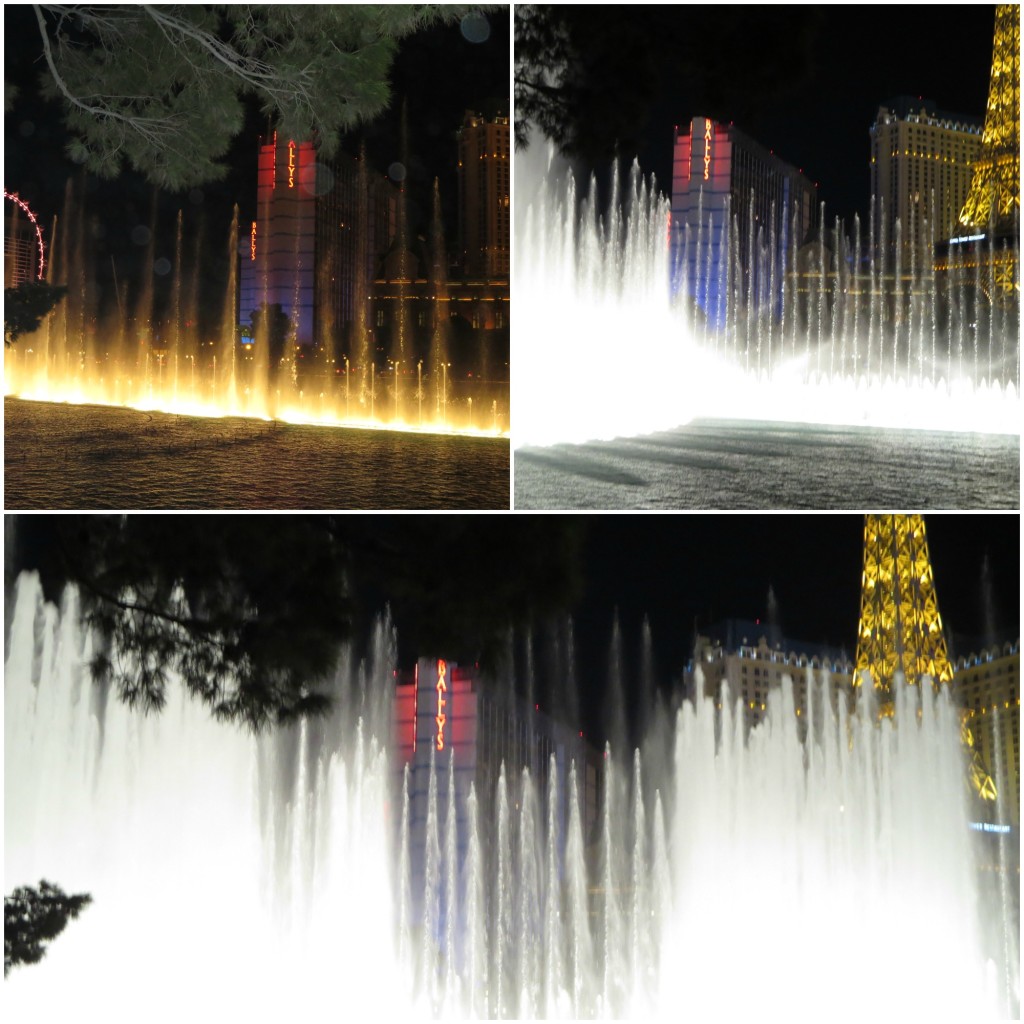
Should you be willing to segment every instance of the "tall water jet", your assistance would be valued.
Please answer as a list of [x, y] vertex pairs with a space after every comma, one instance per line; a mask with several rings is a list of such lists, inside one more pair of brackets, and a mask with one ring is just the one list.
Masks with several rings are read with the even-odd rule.
[[[742, 215], [726, 206], [714, 245], [724, 253], [712, 261], [710, 230], [698, 201], [695, 224], [672, 225], [667, 204], [633, 169], [629, 187], [621, 190], [613, 167], [611, 193], [602, 203], [593, 184], [583, 199], [567, 166], [540, 144], [516, 154], [516, 265], [521, 341], [516, 350], [521, 400], [529, 413], [516, 428], [516, 445], [547, 444], [642, 434], [680, 426], [698, 417], [1019, 434], [1019, 386], [1016, 296], [993, 308], [992, 328], [970, 312], [979, 280], [968, 258], [953, 251], [947, 273], [932, 254], [904, 253], [902, 224], [890, 233], [883, 199], [873, 204], [865, 250], [855, 221], [852, 249], [837, 227], [831, 232], [823, 208], [814, 244], [797, 252], [794, 211], [781, 211], [767, 226], [755, 222], [753, 201]], [[1009, 354], [989, 370], [977, 349], [983, 332]], [[672, 301], [664, 289], [683, 279]], [[671, 248], [679, 266], [667, 264]]]
[[407, 104], [403, 98], [400, 134], [399, 162], [397, 230], [395, 240], [397, 259], [397, 303], [395, 307], [395, 321], [391, 347], [391, 356], [395, 407], [398, 408], [400, 383], [399, 378], [401, 367], [409, 368], [411, 361], [409, 331], [409, 304], [410, 266], [407, 183], [409, 170]]
[[[587, 1017], [614, 1013], [672, 1018], [788, 1008], [817, 1017], [841, 995], [843, 1013], [871, 1013], [881, 1000], [894, 1011], [926, 1017], [952, 1011], [970, 1019], [1019, 1013], [1019, 980], [1006, 916], [982, 914], [956, 710], [945, 690], [894, 683], [894, 716], [881, 718], [868, 686], [850, 707], [827, 676], [807, 671], [805, 707], [798, 707], [789, 677], [769, 695], [764, 720], [750, 725], [726, 690], [705, 694], [701, 679], [674, 719], [674, 762], [652, 778], [642, 755], [602, 760], [610, 774], [596, 836], [585, 832], [589, 765], [548, 762], [546, 781], [518, 769], [501, 769], [483, 794], [457, 783], [458, 765], [433, 760], [413, 808], [409, 780], [386, 755], [396, 639], [386, 626], [376, 631], [365, 660], [339, 659], [336, 709], [328, 719], [255, 737], [211, 721], [170, 678], [169, 703], [160, 716], [140, 717], [91, 680], [87, 666], [95, 640], [80, 628], [74, 594], [69, 591], [61, 611], [43, 604], [38, 580], [23, 575], [10, 606], [5, 683], [5, 871], [9, 887], [45, 878], [93, 896], [93, 905], [53, 943], [42, 963], [16, 970], [5, 984], [8, 1004], [31, 1019], [51, 1019], [101, 1001], [111, 1019], [127, 1018], [161, 992], [159, 1014], [269, 1017], [318, 1011], [340, 991], [353, 1014]], [[860, 986], [848, 980], [879, 949], [896, 957], [890, 970], [873, 970]], [[180, 985], [166, 986], [168, 964], [180, 964]], [[114, 957], [120, 983], [108, 983]]]
[[369, 386], [369, 363], [371, 358], [369, 324], [369, 277], [365, 254], [369, 251], [369, 205], [368, 194], [369, 184], [365, 143], [361, 143], [356, 176], [358, 202], [356, 208], [356, 251], [357, 255], [354, 278], [355, 314], [351, 327], [349, 349], [350, 361], [346, 363], [346, 397], [345, 418], [349, 418], [352, 414], [349, 400], [350, 380], [353, 364], [356, 372], [356, 394], [360, 407], [366, 407]]
[[[401, 381], [414, 374], [409, 301], [410, 260], [403, 199], [395, 278], [403, 296], [397, 304], [393, 335], [401, 343], [384, 381], [375, 381], [368, 310], [373, 299], [369, 276], [372, 245], [367, 196], [371, 185], [364, 158], [355, 170], [354, 236], [352, 266], [339, 267], [330, 246], [313, 270], [320, 280], [351, 273], [352, 315], [347, 349], [343, 355], [341, 329], [329, 300], [319, 301], [314, 324], [321, 347], [304, 343], [296, 349], [298, 322], [287, 307], [301, 307], [301, 326], [313, 337], [312, 278], [307, 269], [312, 252], [295, 250], [277, 254], [290, 270], [281, 271], [286, 284], [272, 290], [268, 260], [254, 255], [264, 240], [249, 232], [241, 249], [246, 273], [239, 274], [240, 229], [235, 210], [223, 244], [204, 245], [202, 220], [192, 229], [180, 213], [168, 239], [160, 240], [157, 220], [139, 226], [135, 237], [143, 253], [131, 285], [124, 265], [111, 260], [115, 288], [104, 294], [86, 241], [89, 212], [83, 192], [68, 180], [61, 226], [48, 266], [54, 283], [68, 286], [68, 294], [36, 334], [9, 349], [4, 365], [5, 394], [28, 400], [124, 406], [195, 416], [235, 416], [418, 432], [499, 436], [508, 434], [507, 402], [492, 402], [493, 416], [474, 416], [470, 401], [449, 402], [442, 390], [440, 409], [407, 403]], [[241, 290], [260, 313], [241, 325], [237, 320]], [[224, 279], [223, 295], [200, 295], [199, 282], [213, 276]], [[473, 382], [474, 395], [490, 399], [489, 384]], [[173, 260], [153, 259], [166, 242], [173, 250]], [[210, 274], [212, 262], [225, 260], [223, 273]], [[286, 330], [274, 325], [280, 312], [290, 320]], [[333, 280], [320, 291], [333, 296], [339, 284]], [[441, 384], [447, 381], [447, 372], [428, 369]], [[185, 237], [186, 227], [194, 231], [194, 241]], [[186, 249], [193, 265], [185, 266]]]
[[620, 189], [616, 174], [606, 220], [600, 217], [594, 182], [588, 202], [578, 204], [576, 184], [568, 165], [542, 144], [515, 154], [516, 206], [517, 347], [514, 374], [525, 412], [516, 425], [516, 444], [581, 440], [676, 426], [685, 417], [690, 391], [685, 382], [695, 348], [675, 328], [669, 305], [668, 204], [633, 164], [626, 187]]
[[[237, 336], [236, 321], [238, 277], [236, 255], [238, 248], [239, 207], [234, 204], [228, 242], [228, 279], [224, 302], [220, 337], [215, 358], [218, 362], [219, 371], [226, 384], [225, 389], [233, 401], [237, 398], [236, 390], [237, 384], [236, 369]], [[213, 381], [216, 387], [216, 370]]]
[[[103, 1006], [112, 1019], [129, 1019], [145, 1004], [156, 1018], [244, 1015], [256, 1019], [322, 1006], [325, 979], [334, 977], [339, 963], [353, 980], [389, 977], [389, 985], [355, 985], [345, 1001], [367, 1015], [382, 1004], [395, 1012], [405, 996], [390, 982], [394, 953], [390, 841], [380, 812], [388, 800], [390, 773], [381, 755], [382, 723], [364, 719], [365, 742], [357, 742], [359, 705], [338, 706], [325, 726], [322, 746], [305, 741], [308, 770], [301, 770], [299, 733], [293, 728], [258, 737], [213, 721], [173, 680], [162, 715], [142, 717], [90, 680], [87, 662], [95, 651], [93, 640], [79, 629], [76, 597], [69, 591], [60, 612], [42, 603], [39, 581], [26, 575], [18, 581], [11, 609], [5, 677], [5, 875], [8, 885], [37, 884], [42, 876], [93, 895], [91, 910], [56, 940], [41, 963], [14, 971], [5, 984], [5, 1003], [16, 1012], [42, 1020], [71, 1015], [85, 1003]], [[367, 666], [375, 687], [386, 687], [394, 657], [391, 647], [385, 661]], [[179, 964], [179, 984], [166, 985], [170, 964]], [[110, 985], [110, 966], [116, 959], [119, 982]]]
[[435, 413], [439, 415], [442, 408], [447, 406], [447, 395], [441, 393], [441, 382], [447, 378], [440, 371], [441, 366], [447, 362], [451, 330], [447, 278], [447, 257], [444, 240], [439, 184], [435, 177], [433, 189], [433, 200], [431, 281], [434, 299], [434, 323], [431, 340], [429, 367], [434, 380], [435, 402]]

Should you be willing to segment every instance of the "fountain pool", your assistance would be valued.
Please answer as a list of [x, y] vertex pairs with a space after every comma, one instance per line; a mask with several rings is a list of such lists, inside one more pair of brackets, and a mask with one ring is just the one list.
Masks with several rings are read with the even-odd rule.
[[[7, 347], [4, 363], [4, 394], [33, 401], [123, 407], [203, 418], [243, 417], [256, 420], [417, 433], [505, 437], [509, 429], [509, 387], [497, 353], [486, 353], [488, 342], [481, 339], [475, 364], [453, 364], [447, 341], [449, 312], [439, 198], [435, 210], [433, 273], [429, 289], [434, 338], [414, 344], [408, 275], [403, 264], [395, 312], [396, 349], [387, 359], [382, 356], [383, 343], [370, 329], [370, 283], [363, 268], [354, 289], [361, 297], [351, 323], [337, 323], [329, 297], [318, 297], [318, 338], [297, 344], [300, 315], [271, 300], [281, 297], [263, 287], [261, 302], [280, 315], [245, 320], [245, 336], [240, 325], [239, 254], [248, 262], [249, 240], [240, 241], [239, 211], [236, 205], [223, 254], [223, 296], [203, 299], [201, 282], [216, 273], [197, 243], [191, 266], [183, 244], [183, 213], [179, 210], [172, 260], [157, 260], [166, 283], [158, 299], [153, 285], [158, 272], [140, 274], [139, 294], [130, 303], [114, 272], [115, 305], [101, 284], [83, 225], [89, 212], [69, 181], [61, 221], [53, 221], [54, 254], [47, 265], [47, 281], [67, 286], [68, 293], [38, 330]], [[326, 256], [316, 272], [325, 278], [339, 272]], [[154, 265], [154, 239], [146, 228], [150, 243], [140, 267]], [[296, 256], [294, 295], [299, 295], [301, 263]], [[426, 325], [427, 313], [422, 307], [417, 314]]]
[[[863, 1018], [883, 1005], [891, 1015], [997, 1017], [1019, 1010], [1016, 954], [1005, 956], [1003, 919], [980, 893], [955, 712], [944, 692], [898, 687], [895, 718], [881, 720], [866, 700], [848, 712], [822, 677], [799, 718], [789, 682], [769, 697], [767, 718], [748, 733], [728, 694], [683, 703], [672, 732], [670, 768], [656, 772], [640, 754], [607, 772], [596, 828], [587, 831], [579, 800], [553, 783], [546, 791], [509, 765], [491, 793], [469, 791], [465, 834], [455, 835], [454, 787], [440, 762], [431, 780], [422, 850], [410, 849], [407, 790], [388, 751], [394, 635], [379, 626], [364, 661], [341, 655], [333, 717], [257, 737], [212, 722], [204, 711], [175, 694], [159, 717], [141, 718], [92, 684], [85, 666], [93, 641], [78, 625], [75, 594], [67, 591], [61, 610], [43, 603], [37, 577], [23, 574], [8, 605], [5, 686], [5, 890], [46, 878], [70, 892], [90, 892], [94, 902], [52, 945], [41, 964], [15, 969], [5, 983], [5, 1004], [28, 1020], [101, 1013], [109, 1020], [276, 1019], [310, 1013], [330, 1017], [693, 1017], [746, 1013]], [[422, 892], [412, 893], [413, 861], [424, 864]]]

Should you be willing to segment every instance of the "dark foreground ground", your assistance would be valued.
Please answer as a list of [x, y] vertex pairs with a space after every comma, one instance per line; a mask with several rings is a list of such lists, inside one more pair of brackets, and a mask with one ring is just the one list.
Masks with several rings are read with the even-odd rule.
[[4, 509], [509, 509], [509, 441], [502, 439], [436, 436], [284, 424], [251, 420], [195, 418], [117, 408], [27, 402], [5, 398]]

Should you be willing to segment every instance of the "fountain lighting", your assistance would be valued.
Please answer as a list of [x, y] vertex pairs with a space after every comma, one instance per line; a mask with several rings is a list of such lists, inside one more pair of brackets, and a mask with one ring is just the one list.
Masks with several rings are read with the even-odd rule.
[[294, 424], [478, 437], [509, 437], [507, 416], [487, 427], [471, 423], [471, 406], [467, 403], [464, 420], [450, 416], [447, 420], [425, 419], [421, 422], [378, 415], [348, 413], [345, 391], [332, 395], [329, 402], [320, 397], [304, 401], [298, 397], [283, 401], [272, 414], [268, 402], [251, 395], [204, 395], [201, 391], [178, 385], [171, 394], [145, 380], [136, 390], [126, 381], [101, 379], [94, 381], [71, 379], [57, 382], [43, 375], [23, 371], [24, 364], [32, 360], [33, 352], [19, 352], [9, 347], [4, 361], [5, 395], [29, 401], [132, 408], [142, 411], [203, 418], [239, 417], [265, 421], [277, 420]]
[[43, 604], [36, 576], [20, 577], [10, 611], [5, 680], [5, 886], [50, 879], [70, 892], [90, 892], [94, 902], [52, 945], [41, 964], [16, 969], [5, 982], [5, 1003], [33, 1020], [100, 1006], [111, 1019], [146, 1016], [268, 1020], [329, 1005], [366, 1016], [707, 1018], [778, 1011], [801, 1017], [876, 1015], [981, 1019], [1019, 1013], [1018, 958], [997, 967], [1007, 908], [985, 904], [975, 857], [984, 838], [972, 828], [957, 712], [945, 690], [895, 683], [895, 716], [879, 718], [869, 686], [850, 708], [825, 674], [808, 674], [807, 705], [796, 715], [792, 682], [770, 692], [764, 719], [751, 727], [726, 690], [682, 703], [666, 756], [604, 757], [607, 770], [596, 827], [583, 834], [579, 764], [562, 776], [553, 765], [545, 784], [508, 764], [491, 792], [480, 792], [431, 749], [429, 792], [417, 815], [410, 810], [410, 782], [388, 754], [395, 637], [381, 625], [361, 664], [348, 652], [339, 660], [333, 716], [256, 737], [213, 721], [170, 680], [168, 705], [160, 715], [140, 717], [91, 682], [85, 668], [93, 640], [79, 628], [74, 592], [67, 592], [61, 611]]
[[[635, 163], [625, 186], [615, 178], [605, 216], [597, 216], [594, 180], [582, 199], [568, 166], [543, 144], [516, 153], [516, 233], [515, 278], [517, 309], [515, 395], [521, 410], [512, 439], [516, 446], [605, 439], [675, 428], [699, 417], [741, 420], [1007, 434], [1020, 433], [1018, 312], [987, 295], [972, 306], [965, 283], [953, 289], [948, 310], [940, 310], [941, 286], [926, 254], [915, 254], [906, 264], [908, 277], [896, 303], [879, 288], [861, 294], [883, 275], [877, 260], [857, 279], [849, 270], [871, 246], [857, 235], [852, 244], [826, 228], [827, 237], [840, 240], [838, 260], [820, 246], [819, 264], [802, 283], [814, 292], [798, 312], [797, 287], [778, 268], [774, 236], [753, 254], [762, 282], [774, 281], [777, 298], [772, 314], [736, 281], [719, 290], [721, 328], [713, 326], [699, 309], [707, 281], [697, 280], [696, 296], [670, 295], [672, 232], [669, 203], [643, 180]], [[785, 265], [795, 267], [795, 250], [790, 249]], [[737, 265], [735, 253], [722, 267]], [[700, 253], [711, 247], [697, 238]]]
[[[97, 311], [98, 299], [81, 241], [72, 246], [66, 238], [47, 265], [50, 277], [69, 286], [68, 295], [35, 333], [6, 348], [4, 363], [4, 395], [33, 401], [123, 407], [197, 417], [240, 417], [317, 425], [480, 437], [509, 437], [508, 384], [501, 380], [452, 379], [442, 329], [431, 341], [431, 356], [412, 373], [412, 362], [404, 353], [414, 342], [405, 326], [411, 315], [407, 299], [398, 305], [403, 350], [390, 361], [388, 378], [373, 362], [368, 337], [368, 282], [356, 289], [364, 298], [355, 313], [351, 353], [341, 353], [341, 325], [324, 328], [318, 345], [290, 345], [276, 366], [270, 366], [267, 327], [257, 328], [255, 339], [238, 336], [239, 285], [237, 266], [239, 246], [248, 260], [253, 239], [240, 232], [236, 207], [225, 252], [229, 270], [219, 322], [199, 335], [197, 272], [182, 266], [182, 217], [178, 217], [167, 314], [163, 319], [154, 314], [153, 280], [147, 278], [133, 310], [117, 288], [117, 310]], [[73, 227], [84, 215], [68, 183], [64, 219], [72, 226], [62, 234], [74, 237]], [[486, 426], [473, 423], [472, 399], [495, 404], [496, 414]], [[441, 408], [423, 410], [420, 396], [425, 387], [441, 393]], [[332, 311], [324, 310], [324, 324], [332, 323]]]

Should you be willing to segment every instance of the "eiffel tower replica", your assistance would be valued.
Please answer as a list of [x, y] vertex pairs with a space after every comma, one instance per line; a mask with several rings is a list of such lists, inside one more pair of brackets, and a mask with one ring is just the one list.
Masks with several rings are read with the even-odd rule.
[[998, 5], [996, 9], [991, 73], [980, 157], [974, 165], [969, 193], [950, 241], [936, 246], [936, 270], [948, 271], [954, 282], [980, 280], [982, 289], [993, 303], [1004, 305], [1019, 300], [1020, 149], [1020, 5]]
[[[935, 686], [952, 683], [953, 673], [939, 612], [923, 517], [919, 515], [866, 515], [864, 531], [864, 562], [854, 684], [859, 687], [869, 678], [880, 699], [882, 715], [892, 715], [891, 685], [897, 673], [902, 673], [909, 685], [919, 685], [927, 679]], [[975, 746], [972, 733], [963, 718], [960, 736], [970, 758], [969, 773], [972, 788], [984, 801], [996, 800], [996, 788]]]

